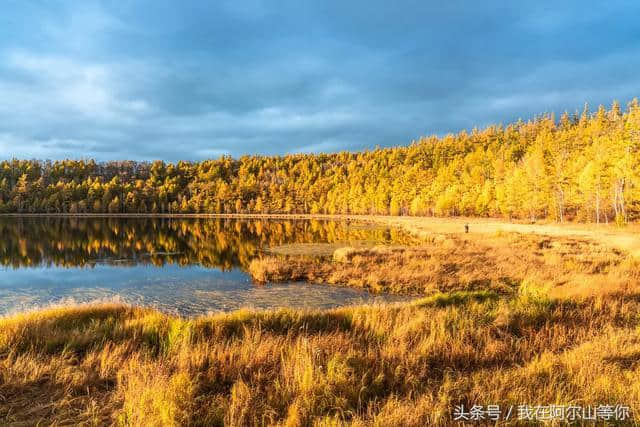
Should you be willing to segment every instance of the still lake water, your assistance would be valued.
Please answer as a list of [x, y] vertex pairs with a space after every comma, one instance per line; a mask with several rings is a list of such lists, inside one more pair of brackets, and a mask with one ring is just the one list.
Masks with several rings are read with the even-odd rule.
[[307, 308], [325, 308], [362, 303], [399, 301], [406, 298], [389, 295], [373, 295], [357, 289], [299, 283], [258, 285], [253, 284], [246, 270], [252, 259], [263, 256], [269, 248], [294, 243], [338, 243], [346, 245], [366, 242], [380, 244], [393, 243], [407, 238], [399, 231], [342, 221], [294, 220], [170, 219], [166, 218], [18, 218], [0, 217], [0, 315], [59, 303], [74, 302], [79, 303], [100, 300], [119, 300], [131, 304], [152, 306], [170, 313], [191, 316], [246, 307], [264, 309], [282, 307]]

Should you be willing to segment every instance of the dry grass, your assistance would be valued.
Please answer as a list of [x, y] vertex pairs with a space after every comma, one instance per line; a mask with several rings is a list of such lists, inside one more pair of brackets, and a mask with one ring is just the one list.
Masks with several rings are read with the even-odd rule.
[[0, 319], [0, 425], [24, 426], [40, 424], [65, 425], [199, 426], [204, 425], [254, 426], [395, 426], [452, 425], [453, 405], [570, 405], [627, 404], [636, 415], [640, 408], [640, 263], [630, 255], [597, 239], [569, 236], [526, 235], [505, 232], [444, 234], [424, 231], [424, 242], [414, 247], [345, 248], [319, 257], [269, 257], [251, 262], [251, 273], [258, 282], [300, 280], [361, 286], [373, 290], [420, 294], [425, 296], [401, 305], [352, 307], [326, 311], [281, 310], [275, 311], [241, 311], [194, 319], [175, 318], [152, 310], [118, 305], [83, 306], [49, 309]]
[[375, 241], [359, 240], [354, 241], [330, 243], [294, 243], [277, 246], [268, 249], [266, 252], [277, 255], [294, 256], [309, 256], [313, 257], [320, 256], [331, 256], [336, 250], [348, 245], [360, 248], [371, 248], [377, 245]]
[[571, 223], [561, 224], [545, 221], [536, 223], [516, 222], [496, 219], [474, 218], [445, 218], [423, 217], [364, 216], [362, 220], [377, 224], [400, 228], [414, 236], [421, 239], [428, 239], [436, 235], [463, 235], [465, 223], [470, 226], [470, 234], [478, 236], [488, 236], [498, 233], [516, 233], [524, 235], [531, 235], [544, 236], [554, 239], [571, 238], [594, 243], [625, 252], [636, 258], [640, 258], [640, 224], [636, 223], [629, 224], [624, 227], [618, 227], [615, 223], [605, 224], [585, 224]]
[[577, 302], [548, 299], [539, 289], [531, 286], [508, 298], [489, 292], [463, 292], [436, 295], [399, 306], [367, 306], [326, 311], [303, 311], [237, 312], [190, 320], [166, 316], [151, 310], [113, 305], [75, 307], [42, 311], [0, 320], [0, 424], [8, 425], [56, 424], [163, 426], [178, 425], [295, 425], [451, 425], [453, 404], [591, 404], [616, 403], [629, 404], [634, 414], [640, 409], [640, 299], [634, 295], [608, 295]]
[[504, 294], [513, 293], [523, 282], [530, 281], [549, 288], [553, 296], [582, 297], [597, 294], [622, 292], [637, 288], [640, 283], [640, 262], [621, 251], [590, 240], [567, 237], [562, 238], [499, 232], [494, 234], [476, 235], [432, 234], [418, 246], [378, 246], [371, 248], [346, 247], [335, 250], [332, 257], [267, 257], [252, 261], [249, 270], [256, 283], [296, 280], [361, 287], [374, 291], [424, 295], [440, 291], [471, 290], [491, 290]]

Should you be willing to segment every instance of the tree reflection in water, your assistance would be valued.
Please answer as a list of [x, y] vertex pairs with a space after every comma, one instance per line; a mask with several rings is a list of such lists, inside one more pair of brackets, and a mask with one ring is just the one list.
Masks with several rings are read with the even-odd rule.
[[369, 241], [379, 243], [395, 242], [408, 239], [403, 233], [398, 231], [342, 221], [300, 220], [254, 220], [178, 218], [135, 218], [5, 217], [0, 219], [0, 265], [15, 268], [53, 266], [58, 267], [90, 267], [98, 263], [107, 263], [113, 265], [146, 265], [163, 266], [167, 264], [183, 266], [194, 265], [226, 271], [235, 267], [245, 268], [265, 248], [292, 243]]
[[294, 307], [299, 308], [324, 308], [363, 302], [403, 300], [394, 295], [373, 295], [359, 289], [297, 284], [254, 286], [244, 271], [254, 257], [261, 256], [266, 248], [294, 243], [329, 243], [365, 241], [372, 243], [387, 243], [409, 239], [400, 232], [344, 222], [299, 220], [283, 221], [137, 218], [3, 217], [0, 222], [0, 314], [59, 303], [80, 302], [117, 298], [133, 304], [152, 306], [171, 313], [192, 316], [220, 310], [226, 311], [248, 306], [258, 308]]

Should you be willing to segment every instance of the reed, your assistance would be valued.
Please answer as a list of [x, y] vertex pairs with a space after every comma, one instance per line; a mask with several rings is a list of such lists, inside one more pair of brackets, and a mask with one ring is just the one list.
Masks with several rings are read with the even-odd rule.
[[499, 232], [494, 233], [461, 235], [451, 234], [430, 234], [414, 246], [378, 246], [367, 248], [342, 247], [335, 250], [332, 257], [320, 256], [267, 256], [251, 261], [249, 272], [257, 283], [296, 281], [301, 280], [319, 283], [358, 287], [374, 292], [386, 292], [417, 295], [429, 295], [439, 292], [489, 290], [503, 294], [512, 294], [528, 281], [548, 288], [552, 296], [581, 298], [597, 294], [622, 292], [637, 288], [640, 283], [640, 265], [638, 260], [629, 254], [599, 242], [577, 237], [551, 237], [542, 235]]
[[506, 296], [487, 291], [463, 291], [439, 294], [398, 305], [361, 306], [324, 311], [240, 311], [193, 319], [174, 318], [152, 310], [121, 305], [69, 306], [17, 315], [0, 319], [0, 420], [7, 425], [61, 424], [158, 426], [175, 425], [358, 425], [451, 425], [454, 404], [592, 404], [619, 403], [629, 405], [633, 414], [640, 410], [640, 295], [633, 293], [598, 295], [579, 300], [550, 298], [545, 288], [533, 282]]

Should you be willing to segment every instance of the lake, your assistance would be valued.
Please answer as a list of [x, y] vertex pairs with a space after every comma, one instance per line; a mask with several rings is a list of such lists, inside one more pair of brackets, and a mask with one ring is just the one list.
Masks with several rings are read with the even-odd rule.
[[79, 303], [104, 300], [117, 300], [131, 304], [151, 306], [173, 314], [191, 316], [246, 307], [264, 309], [282, 307], [305, 308], [326, 308], [363, 303], [400, 301], [407, 298], [391, 295], [374, 295], [358, 289], [300, 283], [254, 285], [245, 270], [253, 258], [264, 256], [270, 248], [297, 243], [368, 244], [391, 244], [408, 238], [398, 230], [347, 221], [293, 220], [252, 220], [179, 218], [142, 218], [0, 217], [0, 315], [60, 303]]

